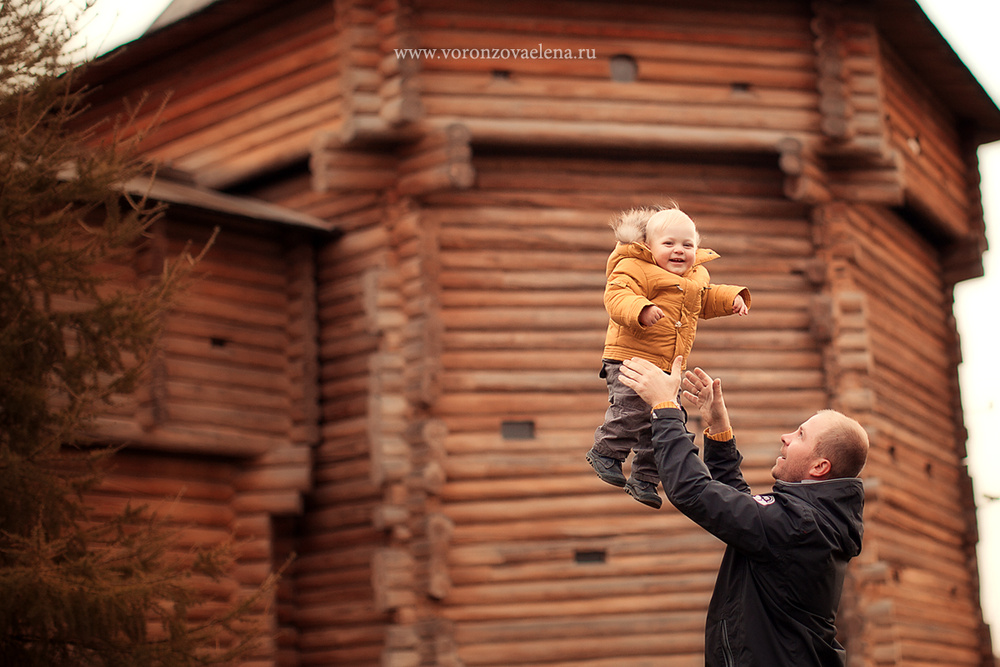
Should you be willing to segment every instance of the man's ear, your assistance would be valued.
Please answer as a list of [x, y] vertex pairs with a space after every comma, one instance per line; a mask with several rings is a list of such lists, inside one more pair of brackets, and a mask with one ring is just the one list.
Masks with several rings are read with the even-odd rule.
[[832, 469], [832, 464], [827, 458], [819, 458], [814, 461], [810, 470], [810, 477], [814, 479], [826, 479]]

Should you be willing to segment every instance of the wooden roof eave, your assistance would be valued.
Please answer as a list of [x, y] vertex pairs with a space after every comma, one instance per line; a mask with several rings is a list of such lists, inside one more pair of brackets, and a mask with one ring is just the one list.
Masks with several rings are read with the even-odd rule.
[[953, 113], [961, 126], [968, 134], [968, 139], [978, 145], [1000, 140], [1000, 108], [957, 54], [915, 0], [877, 0], [876, 11], [879, 32], [921, 77], [930, 88], [938, 92], [941, 100]]
[[[980, 144], [1000, 140], [1000, 110], [972, 73], [961, 60], [915, 0], [877, 0], [875, 9], [879, 32], [899, 50], [932, 88], [938, 91], [958, 118], [974, 130], [973, 140]], [[95, 85], [114, 79], [118, 73], [153, 63], [164, 53], [176, 51], [238, 21], [278, 5], [277, 0], [216, 0], [210, 2], [186, 0], [191, 6], [191, 12], [177, 10], [168, 16], [169, 10], [140, 38], [96, 60], [87, 67], [83, 74], [84, 84]], [[307, 3], [317, 0], [294, 0]]]
[[146, 198], [175, 207], [191, 210], [201, 215], [207, 215], [220, 221], [254, 223], [300, 230], [323, 237], [337, 237], [341, 232], [333, 224], [319, 218], [259, 200], [226, 194], [162, 178], [153, 178], [140, 176], [132, 179], [123, 185], [123, 192], [132, 197]]
[[83, 65], [77, 82], [87, 87], [98, 87], [120, 78], [123, 73], [146, 67], [156, 67], [159, 60], [166, 54], [176, 52], [195, 45], [218, 32], [263, 12], [285, 5], [284, 9], [289, 12], [297, 10], [297, 5], [314, 4], [320, 0], [285, 0], [282, 4], [276, 0], [215, 0], [202, 5], [185, 15], [179, 15], [171, 22], [165, 23], [158, 19], [148, 31], [136, 39], [120, 46]]

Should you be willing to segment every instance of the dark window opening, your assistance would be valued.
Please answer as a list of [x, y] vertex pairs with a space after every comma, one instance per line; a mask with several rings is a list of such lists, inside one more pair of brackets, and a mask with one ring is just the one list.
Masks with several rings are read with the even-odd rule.
[[637, 78], [637, 62], [633, 57], [624, 54], [620, 54], [611, 57], [609, 61], [610, 76], [613, 81], [620, 82], [634, 82]]
[[504, 439], [535, 439], [535, 425], [533, 421], [528, 420], [522, 421], [503, 421], [501, 425], [501, 434]]
[[600, 550], [577, 550], [574, 555], [575, 562], [580, 563], [606, 563], [606, 551], [602, 549]]

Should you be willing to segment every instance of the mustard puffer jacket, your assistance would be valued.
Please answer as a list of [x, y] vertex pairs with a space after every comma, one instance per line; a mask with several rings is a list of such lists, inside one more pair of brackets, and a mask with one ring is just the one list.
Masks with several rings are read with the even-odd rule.
[[[751, 302], [749, 290], [742, 286], [712, 284], [704, 263], [720, 257], [716, 252], [705, 248], [698, 249], [694, 266], [681, 277], [656, 265], [649, 247], [642, 243], [618, 243], [607, 262], [607, 283], [603, 300], [610, 317], [603, 355], [604, 359], [621, 361], [636, 356], [646, 359], [667, 372], [671, 367], [673, 358], [682, 354], [685, 367], [694, 342], [698, 320], [731, 315], [736, 296], [741, 295], [749, 309]], [[663, 309], [664, 317], [649, 327], [640, 326], [638, 318], [643, 308], [653, 303]]]

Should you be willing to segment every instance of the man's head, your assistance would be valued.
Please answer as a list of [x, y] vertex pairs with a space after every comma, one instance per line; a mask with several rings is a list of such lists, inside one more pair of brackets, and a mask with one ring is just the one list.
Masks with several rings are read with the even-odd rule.
[[869, 443], [867, 434], [858, 422], [834, 410], [822, 410], [803, 423], [793, 432], [781, 435], [782, 449], [770, 473], [777, 480], [791, 482], [857, 477], [866, 462]]
[[653, 255], [654, 260], [658, 266], [677, 275], [683, 275], [694, 265], [696, 252], [700, 241], [699, 235], [691, 218], [677, 208], [665, 208], [654, 213], [646, 223], [645, 240]]

